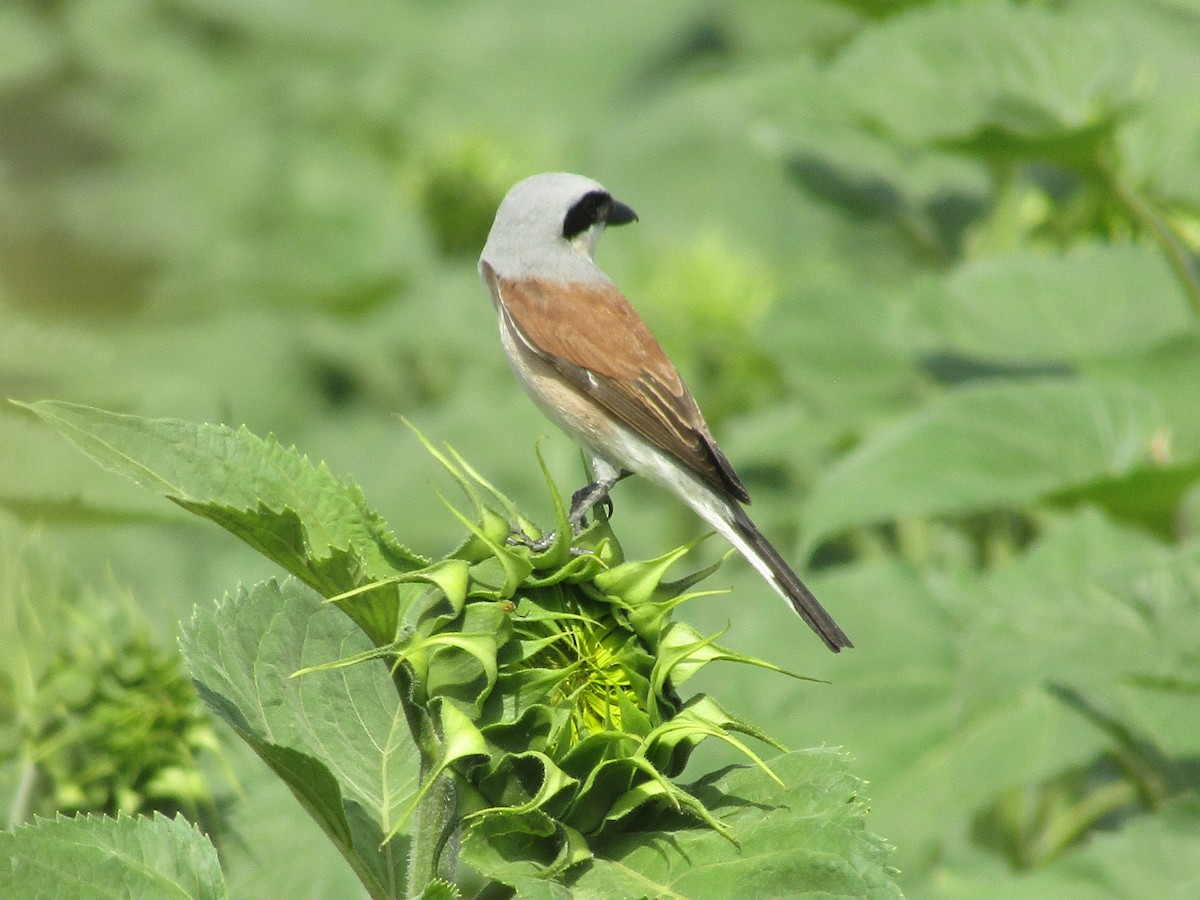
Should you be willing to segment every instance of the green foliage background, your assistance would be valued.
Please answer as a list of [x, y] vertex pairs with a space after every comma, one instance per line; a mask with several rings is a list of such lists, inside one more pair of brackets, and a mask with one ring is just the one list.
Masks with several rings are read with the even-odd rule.
[[[683, 371], [755, 498], [755, 518], [803, 568], [858, 648], [833, 658], [739, 561], [715, 576], [734, 593], [686, 610], [702, 632], [733, 623], [724, 643], [833, 683], [807, 686], [724, 668], [704, 689], [792, 746], [844, 746], [870, 785], [872, 830], [889, 838], [909, 897], [1195, 896], [1200, 865], [1200, 656], [1200, 390], [1200, 6], [1190, 0], [1005, 3], [812, 2], [540, 4], [183, 0], [16, 0], [0, 6], [0, 392], [23, 399], [53, 397], [146, 415], [245, 424], [353, 476], [414, 550], [441, 555], [459, 532], [427, 484], [441, 475], [392, 413], [451, 443], [527, 510], [545, 502], [532, 441], [552, 431], [509, 377], [474, 261], [498, 199], [518, 177], [556, 168], [591, 174], [640, 212], [641, 223], [604, 239], [599, 260], [636, 303]], [[16, 409], [0, 410], [0, 536], [7, 656], [5, 703], [43, 645], [15, 614], [135, 605], [144, 627], [165, 648], [192, 607], [272, 572], [248, 550], [99, 470]], [[261, 766], [229, 750], [238, 788], [225, 862], [233, 895], [354, 896], [353, 876]], [[653, 556], [696, 534], [699, 525], [671, 499], [623, 484], [614, 525], [630, 555]], [[579, 480], [578, 453], [557, 434], [544, 447], [562, 485]], [[1, 770], [0, 800], [16, 792], [15, 773]]]

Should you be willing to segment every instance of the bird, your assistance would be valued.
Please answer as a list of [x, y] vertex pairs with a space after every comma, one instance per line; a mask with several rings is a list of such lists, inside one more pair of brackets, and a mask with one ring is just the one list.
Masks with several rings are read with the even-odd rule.
[[834, 653], [853, 646], [841, 628], [747, 514], [748, 491], [712, 435], [691, 391], [632, 304], [593, 260], [598, 240], [606, 228], [636, 222], [637, 214], [592, 178], [570, 173], [542, 173], [515, 183], [500, 203], [479, 260], [479, 272], [493, 299], [503, 346], [517, 380], [544, 415], [591, 455], [594, 481], [574, 494], [568, 519], [574, 531], [583, 528], [589, 509], [604, 501], [618, 481], [633, 473], [672, 492], [718, 533], [728, 540]]

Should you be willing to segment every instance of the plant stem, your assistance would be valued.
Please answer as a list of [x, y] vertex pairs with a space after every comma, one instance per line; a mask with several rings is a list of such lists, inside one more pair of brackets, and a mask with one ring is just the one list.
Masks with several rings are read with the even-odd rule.
[[[453, 879], [457, 862], [457, 842], [454, 836], [458, 826], [456, 790], [452, 775], [442, 774], [418, 803], [412, 817], [405, 897], [418, 898], [434, 878]], [[438, 764], [441, 742], [431, 719], [413, 699], [413, 687], [410, 673], [405, 666], [399, 666], [391, 674], [413, 739], [421, 758], [418, 785], [424, 785]]]
[[[456, 792], [452, 776], [442, 774], [429, 790], [414, 812], [411, 832], [406, 896], [412, 900], [420, 896], [431, 881], [437, 878], [452, 881], [457, 860], [457, 843], [453, 838], [457, 825], [457, 811]], [[428, 775], [426, 763], [422, 763], [422, 783]]]
[[27, 761], [22, 768], [21, 775], [10, 808], [6, 830], [11, 831], [18, 825], [26, 821], [29, 816], [29, 807], [38, 775], [38, 769], [33, 762]]
[[1128, 781], [1120, 780], [1091, 792], [1072, 807], [1056, 817], [1034, 842], [1031, 855], [1033, 866], [1044, 866], [1059, 856], [1067, 847], [1099, 822], [1105, 816], [1115, 812], [1137, 800], [1135, 789]]
[[1196, 314], [1200, 316], [1200, 273], [1192, 263], [1188, 249], [1150, 202], [1132, 186], [1123, 181], [1106, 155], [1100, 154], [1097, 160], [1098, 169], [1106, 185], [1116, 198], [1136, 221], [1151, 232], [1160, 245], [1183, 288]]

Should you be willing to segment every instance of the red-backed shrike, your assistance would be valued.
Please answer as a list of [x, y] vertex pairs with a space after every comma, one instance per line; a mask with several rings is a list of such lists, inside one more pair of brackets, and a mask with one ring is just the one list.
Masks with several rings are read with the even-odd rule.
[[624, 476], [633, 472], [670, 490], [719, 533], [728, 539], [834, 652], [853, 644], [742, 509], [750, 498], [739, 477], [714, 440], [693, 397], [663, 350], [627, 299], [592, 260], [596, 244], [606, 226], [633, 222], [637, 215], [590, 178], [552, 172], [527, 178], [513, 187], [502, 201], [480, 258], [479, 269], [497, 308], [502, 342], [517, 379], [545, 415], [592, 454], [596, 481], [575, 495], [569, 520], [574, 528], [582, 527], [587, 512]]

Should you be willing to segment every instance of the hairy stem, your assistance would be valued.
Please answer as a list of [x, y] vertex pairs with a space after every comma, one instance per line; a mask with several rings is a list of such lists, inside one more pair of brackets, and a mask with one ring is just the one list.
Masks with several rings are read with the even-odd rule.
[[[457, 828], [458, 824], [456, 788], [452, 776], [442, 774], [419, 802], [411, 821], [406, 897], [419, 898], [429, 883], [437, 877], [452, 881], [457, 861]], [[414, 701], [411, 674], [403, 664], [395, 669], [392, 676], [412, 737], [421, 757], [418, 785], [424, 785], [438, 764], [441, 742], [431, 719]]]
[[[411, 899], [420, 897], [431, 881], [437, 878], [452, 881], [457, 860], [457, 842], [455, 838], [457, 827], [457, 805], [456, 792], [452, 776], [442, 774], [419, 804], [413, 817], [410, 845], [406, 896]], [[429, 776], [423, 761], [422, 780]]]

